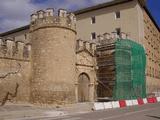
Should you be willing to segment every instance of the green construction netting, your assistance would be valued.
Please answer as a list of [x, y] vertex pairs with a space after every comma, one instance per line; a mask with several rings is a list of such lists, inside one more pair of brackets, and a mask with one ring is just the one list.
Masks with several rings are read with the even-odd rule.
[[146, 96], [146, 83], [145, 76], [146, 58], [145, 51], [142, 45], [130, 40], [117, 40], [115, 44], [116, 48], [115, 49], [115, 56], [116, 74], [116, 83], [113, 92], [113, 99], [115, 100], [126, 99], [145, 98]]

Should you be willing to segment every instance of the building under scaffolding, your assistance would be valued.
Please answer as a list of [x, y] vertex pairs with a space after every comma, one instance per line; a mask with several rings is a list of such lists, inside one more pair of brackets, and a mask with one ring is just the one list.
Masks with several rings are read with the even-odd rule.
[[97, 72], [98, 81], [99, 83], [97, 89], [97, 94], [99, 98], [103, 98], [108, 97], [114, 100], [127, 99], [142, 98], [146, 97], [145, 69], [146, 65], [146, 59], [144, 47], [139, 44], [133, 41], [128, 39], [124, 39], [115, 37], [116, 38], [111, 38], [104, 36], [100, 36], [99, 39], [99, 45], [97, 45], [97, 53], [96, 51], [98, 69]]

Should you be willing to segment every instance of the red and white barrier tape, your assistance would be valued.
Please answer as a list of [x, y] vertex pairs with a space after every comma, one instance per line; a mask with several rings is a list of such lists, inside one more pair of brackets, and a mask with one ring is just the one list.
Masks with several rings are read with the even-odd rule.
[[154, 97], [150, 98], [145, 98], [141, 99], [141, 98], [133, 100], [123, 100], [108, 102], [95, 102], [94, 104], [94, 108], [92, 109], [97, 110], [102, 110], [114, 108], [122, 108], [132, 106], [139, 105], [143, 105], [149, 103], [155, 103], [160, 102], [160, 97]]

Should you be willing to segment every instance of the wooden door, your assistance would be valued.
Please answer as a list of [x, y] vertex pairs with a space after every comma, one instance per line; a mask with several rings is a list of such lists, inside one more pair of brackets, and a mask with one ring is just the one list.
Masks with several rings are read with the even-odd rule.
[[88, 102], [89, 100], [89, 78], [87, 74], [83, 73], [81, 74], [80, 74], [78, 82], [78, 101], [81, 102]]

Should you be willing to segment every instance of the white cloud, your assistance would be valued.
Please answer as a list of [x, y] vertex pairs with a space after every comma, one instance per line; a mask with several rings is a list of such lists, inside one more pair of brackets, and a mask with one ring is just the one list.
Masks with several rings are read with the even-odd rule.
[[29, 23], [30, 15], [32, 12], [37, 10], [46, 8], [51, 7], [58, 8], [56, 9], [61, 8], [70, 9], [70, 10], [83, 8], [92, 5], [99, 4], [99, 3], [111, 1], [112, 0], [47, 0], [49, 1], [42, 3], [44, 4], [36, 4], [32, 2], [34, 0], [1, 0], [0, 3], [0, 32], [3, 32], [9, 30], [25, 25]]
[[3, 32], [4, 31], [16, 28], [29, 23], [29, 18], [31, 17], [29, 17], [32, 12], [37, 9], [39, 9], [37, 5], [36, 7], [35, 5], [30, 3], [30, 0], [3, 0], [2, 2], [1, 0], [0, 7], [0, 28]]

